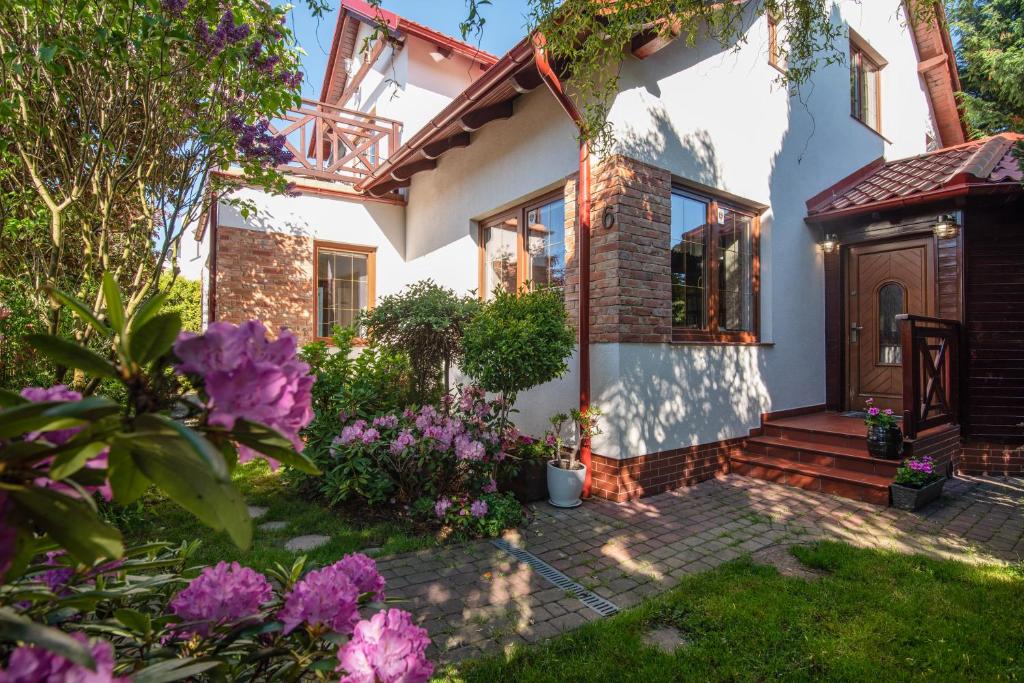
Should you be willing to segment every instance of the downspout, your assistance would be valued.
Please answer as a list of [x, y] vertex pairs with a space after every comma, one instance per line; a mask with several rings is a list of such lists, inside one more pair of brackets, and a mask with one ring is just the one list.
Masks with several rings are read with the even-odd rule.
[[216, 321], [216, 300], [217, 278], [217, 252], [218, 208], [219, 199], [215, 197], [211, 203], [209, 216], [210, 238], [208, 282], [208, 291], [207, 295], [208, 305], [208, 325]]
[[[590, 250], [591, 214], [591, 183], [590, 148], [584, 134], [584, 121], [580, 113], [565, 91], [561, 80], [550, 64], [544, 48], [546, 41], [543, 34], [538, 33], [533, 36], [533, 50], [537, 70], [556, 100], [580, 131], [579, 168], [577, 187], [577, 211], [579, 231], [578, 271], [579, 276], [579, 408], [582, 412], [590, 406]], [[589, 497], [592, 483], [591, 446], [589, 438], [583, 438], [580, 447], [580, 459], [586, 468], [582, 497]]]

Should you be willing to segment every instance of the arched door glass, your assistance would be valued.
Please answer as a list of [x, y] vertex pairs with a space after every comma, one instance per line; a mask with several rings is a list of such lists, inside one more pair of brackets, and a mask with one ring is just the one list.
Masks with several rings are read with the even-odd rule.
[[900, 365], [902, 361], [902, 351], [899, 327], [896, 316], [905, 313], [906, 289], [898, 283], [891, 282], [882, 286], [879, 290], [879, 362], [883, 364]]

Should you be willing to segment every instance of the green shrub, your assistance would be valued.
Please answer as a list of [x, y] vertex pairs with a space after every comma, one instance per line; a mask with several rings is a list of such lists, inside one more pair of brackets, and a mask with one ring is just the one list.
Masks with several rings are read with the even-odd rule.
[[486, 493], [475, 499], [465, 495], [446, 498], [436, 502], [429, 498], [421, 498], [413, 505], [413, 512], [422, 518], [435, 518], [454, 536], [459, 538], [474, 537], [484, 537], [493, 538], [501, 535], [504, 530], [519, 526], [524, 520], [523, 508], [512, 493]]
[[42, 331], [45, 327], [44, 322], [45, 310], [41, 310], [37, 301], [28, 292], [28, 283], [18, 279], [0, 276], [0, 388], [18, 388], [28, 385], [51, 384], [53, 375], [51, 364], [22, 338], [25, 334]]
[[180, 315], [183, 330], [200, 333], [202, 326], [201, 281], [193, 280], [178, 276], [171, 283], [172, 273], [166, 272], [160, 277], [159, 291], [167, 294], [162, 310], [176, 312]]

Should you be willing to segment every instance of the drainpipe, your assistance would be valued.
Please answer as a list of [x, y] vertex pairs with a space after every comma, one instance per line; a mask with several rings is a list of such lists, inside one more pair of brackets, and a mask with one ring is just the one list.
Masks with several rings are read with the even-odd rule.
[[[590, 249], [591, 217], [591, 174], [589, 145], [583, 135], [583, 117], [566, 93], [560, 78], [550, 64], [544, 48], [546, 41], [542, 34], [538, 33], [533, 36], [534, 56], [537, 70], [556, 100], [580, 131], [579, 170], [577, 186], [577, 210], [579, 233], [578, 269], [579, 273], [579, 405], [581, 412], [590, 406]], [[589, 438], [584, 438], [580, 445], [580, 459], [586, 468], [582, 497], [589, 497], [592, 483], [591, 446]]]

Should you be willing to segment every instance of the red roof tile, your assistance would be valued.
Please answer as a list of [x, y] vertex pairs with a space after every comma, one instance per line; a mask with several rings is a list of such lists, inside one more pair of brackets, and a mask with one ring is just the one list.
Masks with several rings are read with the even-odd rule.
[[945, 195], [958, 188], [969, 189], [1000, 184], [1022, 184], [1024, 176], [1013, 148], [1019, 143], [1024, 143], [1024, 135], [1006, 133], [983, 139], [976, 140], [913, 157], [889, 162], [875, 161], [806, 202], [809, 217], [820, 219], [867, 212], [889, 207], [912, 198], [918, 201]]

